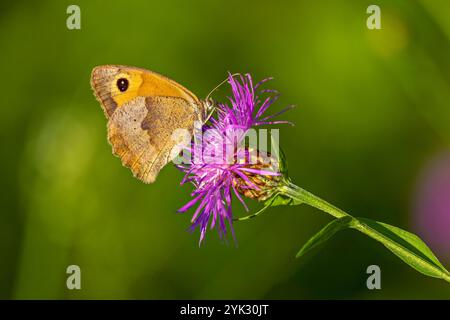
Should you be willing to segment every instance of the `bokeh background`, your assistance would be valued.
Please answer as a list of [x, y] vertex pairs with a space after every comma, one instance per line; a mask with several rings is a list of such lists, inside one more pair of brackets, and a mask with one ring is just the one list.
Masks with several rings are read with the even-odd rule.
[[[0, 45], [1, 87], [0, 129], [3, 146], [1, 159], [0, 268], [0, 298], [9, 299], [100, 299], [185, 299], [189, 298], [258, 299], [363, 299], [450, 298], [450, 284], [420, 275], [370, 238], [347, 230], [302, 260], [293, 259], [299, 247], [331, 218], [325, 214], [307, 206], [273, 208], [256, 219], [234, 224], [239, 245], [221, 242], [213, 231], [199, 249], [198, 234], [186, 232], [191, 216], [174, 213], [189, 199], [190, 186], [178, 186], [182, 175], [171, 164], [162, 171], [155, 184], [143, 185], [113, 156], [106, 140], [106, 119], [89, 86], [90, 69], [100, 64], [123, 64], [144, 67], [169, 76], [203, 97], [230, 72], [250, 72], [255, 79], [274, 76], [271, 86], [283, 94], [273, 111], [293, 103], [300, 106], [283, 116], [297, 125], [281, 127], [280, 140], [288, 158], [290, 175], [297, 184], [353, 214], [387, 222], [419, 234], [449, 268], [450, 262], [450, 2], [446, 1], [238, 1], [8, 1], [0, 4]], [[382, 267], [382, 290], [368, 291], [366, 268], [373, 263]], [[67, 265], [80, 265], [82, 274], [82, 290], [66, 290]], [[81, 30], [66, 29], [66, 8], [72, 3], [81, 7]], [[368, 30], [366, 9], [371, 3], [380, 5], [382, 30]], [[236, 202], [235, 215], [245, 214], [243, 208]]]

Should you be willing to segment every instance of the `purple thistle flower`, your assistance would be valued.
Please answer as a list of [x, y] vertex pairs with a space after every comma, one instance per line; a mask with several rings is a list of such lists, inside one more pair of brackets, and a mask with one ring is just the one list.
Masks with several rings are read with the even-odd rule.
[[[227, 232], [227, 223], [235, 241], [236, 240], [232, 224], [233, 219], [232, 210], [232, 199], [234, 194], [248, 212], [248, 209], [241, 195], [250, 196], [256, 192], [261, 192], [262, 186], [261, 182], [263, 178], [273, 179], [281, 174], [271, 169], [270, 165], [251, 164], [247, 161], [241, 162], [235, 160], [241, 156], [248, 160], [251, 156], [247, 148], [234, 148], [235, 141], [229, 141], [229, 133], [238, 131], [237, 140], [241, 139], [250, 128], [257, 126], [269, 124], [290, 123], [286, 121], [271, 121], [272, 118], [286, 111], [292, 107], [288, 107], [273, 115], [264, 117], [263, 115], [270, 105], [278, 99], [278, 93], [273, 90], [262, 90], [258, 93], [269, 94], [263, 102], [255, 92], [261, 84], [271, 79], [270, 78], [263, 80], [254, 86], [250, 75], [238, 75], [237, 79], [229, 73], [228, 83], [232, 86], [232, 97], [228, 97], [229, 103], [218, 103], [216, 118], [210, 118], [210, 124], [204, 124], [201, 133], [209, 130], [214, 133], [200, 142], [200, 153], [196, 147], [191, 147], [190, 153], [194, 155], [188, 164], [176, 166], [186, 174], [181, 184], [191, 182], [195, 188], [191, 195], [193, 199], [177, 211], [183, 213], [197, 205], [196, 209], [192, 217], [190, 231], [194, 231], [198, 226], [200, 230], [200, 236], [199, 245], [204, 240], [208, 225], [211, 230], [215, 227], [218, 231], [220, 238], [224, 238]], [[233, 147], [232, 159], [223, 154], [224, 147], [230, 143]], [[204, 149], [209, 149], [211, 155], [216, 155], [214, 163], [206, 160], [203, 154]]]

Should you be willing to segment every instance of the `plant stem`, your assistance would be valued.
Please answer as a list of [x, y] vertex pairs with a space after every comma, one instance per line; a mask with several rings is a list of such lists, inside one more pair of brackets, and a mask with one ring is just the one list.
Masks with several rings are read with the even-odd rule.
[[350, 216], [350, 215], [338, 208], [334, 206], [326, 201], [303, 189], [297, 186], [290, 182], [288, 184], [282, 187], [280, 187], [280, 191], [287, 196], [300, 202], [302, 202], [314, 207], [331, 215], [336, 218], [341, 218], [345, 216]]
[[415, 253], [409, 250], [399, 243], [360, 220], [363, 218], [358, 219], [348, 214], [342, 210], [334, 206], [326, 201], [303, 189], [288, 181], [285, 185], [279, 188], [279, 192], [299, 203], [304, 203], [329, 214], [338, 219], [345, 217], [351, 217], [350, 229], [351, 228], [355, 229], [379, 242], [380, 242], [397, 255], [410, 261], [414, 261], [417, 270], [422, 269], [427, 269], [432, 270], [433, 275], [432, 276], [440, 278], [450, 283], [450, 273], [443, 267], [441, 268], [422, 259]]

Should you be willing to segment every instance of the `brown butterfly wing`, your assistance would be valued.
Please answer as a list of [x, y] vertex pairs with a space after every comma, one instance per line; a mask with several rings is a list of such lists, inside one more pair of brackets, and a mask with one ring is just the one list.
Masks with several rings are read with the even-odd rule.
[[[146, 72], [136, 68], [121, 67], [116, 69], [110, 66], [94, 68], [91, 80], [94, 91], [103, 108], [108, 119], [108, 139], [112, 147], [114, 154], [121, 158], [123, 165], [130, 168], [134, 176], [147, 183], [154, 182], [160, 170], [177, 155], [178, 140], [172, 137], [180, 128], [188, 134], [192, 132], [195, 120], [199, 119], [199, 109], [201, 105], [189, 91], [171, 80], [163, 77], [159, 80], [154, 77], [154, 73]], [[118, 76], [130, 78], [130, 88], [124, 94], [114, 89], [114, 82]]]
[[176, 154], [171, 153], [177, 142], [172, 137], [176, 129], [185, 129], [189, 132], [192, 132], [195, 114], [191, 106], [183, 98], [165, 97], [138, 97], [114, 112], [108, 123], [108, 137], [113, 149], [113, 153], [120, 157], [123, 164], [131, 169], [135, 177], [147, 183], [153, 183], [159, 172]]
[[[200, 109], [202, 104], [198, 98], [194, 94], [184, 87], [176, 82], [164, 76], [154, 72], [140, 68], [118, 65], [104, 65], [93, 68], [91, 76], [91, 86], [97, 99], [101, 104], [107, 117], [111, 116], [116, 108], [138, 96], [151, 97], [165, 96], [166, 97], [176, 97], [183, 98], [189, 103]], [[116, 80], [121, 77], [127, 77], [130, 81], [130, 86], [126, 92], [120, 92], [115, 85]], [[202, 110], [196, 110], [199, 112]]]

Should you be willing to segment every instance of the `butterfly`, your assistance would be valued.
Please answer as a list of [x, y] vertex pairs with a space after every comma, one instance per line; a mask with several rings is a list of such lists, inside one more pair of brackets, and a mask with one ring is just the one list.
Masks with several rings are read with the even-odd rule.
[[[134, 176], [146, 183], [154, 182], [161, 169], [176, 157], [181, 149], [180, 139], [174, 138], [176, 131], [181, 129], [192, 134], [195, 121], [206, 122], [213, 103], [210, 99], [200, 100], [193, 93], [173, 80], [154, 72], [140, 68], [116, 65], [104, 65], [93, 68], [91, 76], [91, 86], [97, 99], [100, 103], [108, 121], [107, 128], [108, 140], [112, 147], [113, 153], [121, 159], [123, 165], [131, 169]], [[184, 143], [188, 143], [190, 139]]]

